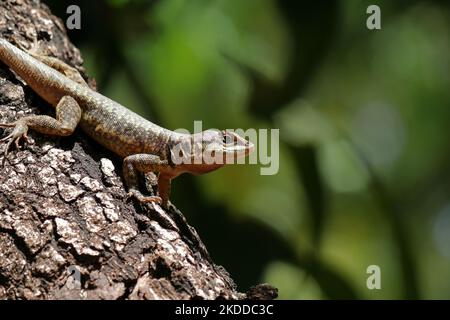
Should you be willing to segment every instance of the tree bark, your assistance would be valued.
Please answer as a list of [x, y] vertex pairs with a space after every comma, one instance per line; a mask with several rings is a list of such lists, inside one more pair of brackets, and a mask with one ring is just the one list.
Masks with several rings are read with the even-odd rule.
[[[166, 211], [157, 206], [137, 204], [126, 199], [126, 193], [120, 177], [121, 161], [114, 155], [101, 147], [78, 130], [72, 137], [58, 138], [29, 133], [32, 142], [20, 150], [11, 149], [4, 167], [0, 167], [0, 299], [190, 299], [194, 298], [213, 299], [266, 299], [276, 297], [276, 289], [266, 284], [251, 288], [247, 295], [237, 292], [234, 282], [223, 268], [214, 264], [196, 232], [174, 206]], [[47, 7], [36, 0], [8, 0], [0, 2], [0, 37], [26, 49], [38, 45], [39, 50], [56, 57], [77, 68], [85, 76], [80, 53], [68, 40], [62, 21], [52, 15]], [[29, 114], [55, 114], [53, 110], [4, 65], [0, 63], [0, 122], [10, 122]], [[1, 144], [0, 149], [2, 160], [5, 144]], [[91, 86], [95, 85], [93, 80], [86, 77]], [[0, 130], [0, 136], [4, 136], [5, 130]]]

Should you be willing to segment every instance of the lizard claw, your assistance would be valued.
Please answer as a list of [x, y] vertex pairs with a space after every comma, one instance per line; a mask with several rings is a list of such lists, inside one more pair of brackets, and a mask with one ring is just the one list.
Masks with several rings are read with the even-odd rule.
[[27, 135], [28, 127], [24, 121], [19, 120], [10, 124], [0, 124], [0, 127], [12, 127], [14, 128], [12, 132], [4, 138], [0, 139], [0, 143], [5, 142], [6, 142], [6, 145], [4, 151], [4, 156], [2, 162], [2, 167], [5, 164], [10, 146], [14, 141], [16, 148], [20, 150], [20, 146], [19, 143], [22, 138], [27, 142], [28, 142], [28, 137]]
[[134, 198], [138, 200], [139, 202], [144, 203], [154, 203], [161, 204], [162, 202], [162, 198], [158, 196], [145, 196], [139, 191], [135, 189], [131, 189], [128, 193], [127, 196], [128, 200], [130, 198]]

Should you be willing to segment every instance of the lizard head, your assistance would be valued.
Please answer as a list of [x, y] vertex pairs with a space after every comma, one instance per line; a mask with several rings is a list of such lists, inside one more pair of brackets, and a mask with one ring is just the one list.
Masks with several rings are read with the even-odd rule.
[[223, 131], [210, 129], [199, 133], [192, 134], [189, 139], [184, 145], [188, 147], [182, 147], [182, 151], [184, 159], [190, 159], [189, 163], [183, 163], [182, 165], [186, 171], [196, 175], [206, 173], [217, 169], [227, 164], [231, 164], [236, 163], [236, 159], [249, 155], [254, 149], [254, 144], [238, 135], [232, 131], [224, 130]]
[[201, 143], [201, 148], [203, 156], [209, 155], [223, 160], [224, 164], [234, 163], [237, 158], [243, 157], [248, 155], [255, 149], [253, 144], [232, 131], [222, 130], [223, 131], [215, 130], [207, 130], [197, 135], [194, 134], [194, 143]]

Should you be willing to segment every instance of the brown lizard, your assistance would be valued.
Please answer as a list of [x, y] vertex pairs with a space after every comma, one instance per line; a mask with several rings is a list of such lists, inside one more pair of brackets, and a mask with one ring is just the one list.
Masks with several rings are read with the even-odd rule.
[[[0, 123], [0, 127], [13, 128], [12, 132], [0, 141], [6, 143], [3, 162], [7, 159], [8, 150], [13, 141], [19, 148], [19, 141], [23, 138], [27, 141], [27, 132], [29, 128], [41, 133], [59, 136], [67, 136], [73, 133], [77, 125], [93, 139], [123, 158], [123, 177], [128, 190], [128, 195], [142, 202], [156, 202], [168, 206], [171, 180], [183, 173], [190, 173], [196, 175], [203, 174], [217, 169], [228, 163], [234, 163], [235, 158], [248, 155], [254, 148], [253, 144], [231, 131], [208, 130], [198, 133], [190, 134], [178, 133], [161, 127], [149, 121], [116, 102], [100, 94], [89, 87], [76, 69], [53, 57], [35, 55], [27, 53], [0, 37], [0, 59], [32, 88], [40, 96], [56, 108], [56, 118], [43, 115], [33, 115], [24, 117], [12, 123]], [[149, 172], [158, 173], [158, 196], [145, 196], [138, 190], [138, 172], [144, 173]], [[210, 155], [209, 160], [204, 155]]]

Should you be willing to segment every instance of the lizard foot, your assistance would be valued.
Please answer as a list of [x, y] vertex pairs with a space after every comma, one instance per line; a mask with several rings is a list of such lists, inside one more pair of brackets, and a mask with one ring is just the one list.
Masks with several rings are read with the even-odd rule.
[[139, 191], [135, 189], [131, 189], [127, 195], [128, 198], [134, 197], [135, 198], [140, 202], [143, 203], [154, 203], [161, 204], [162, 202], [162, 198], [158, 196], [145, 196]]
[[0, 123], [0, 127], [5, 128], [14, 128], [12, 132], [4, 138], [0, 139], [0, 143], [6, 142], [6, 146], [4, 152], [4, 156], [2, 162], [2, 166], [4, 166], [8, 153], [10, 146], [14, 141], [15, 144], [17, 149], [21, 149], [19, 143], [22, 138], [27, 142], [28, 142], [28, 138], [27, 134], [28, 130], [28, 127], [25, 121], [24, 121], [19, 120], [9, 124], [4, 124]]

